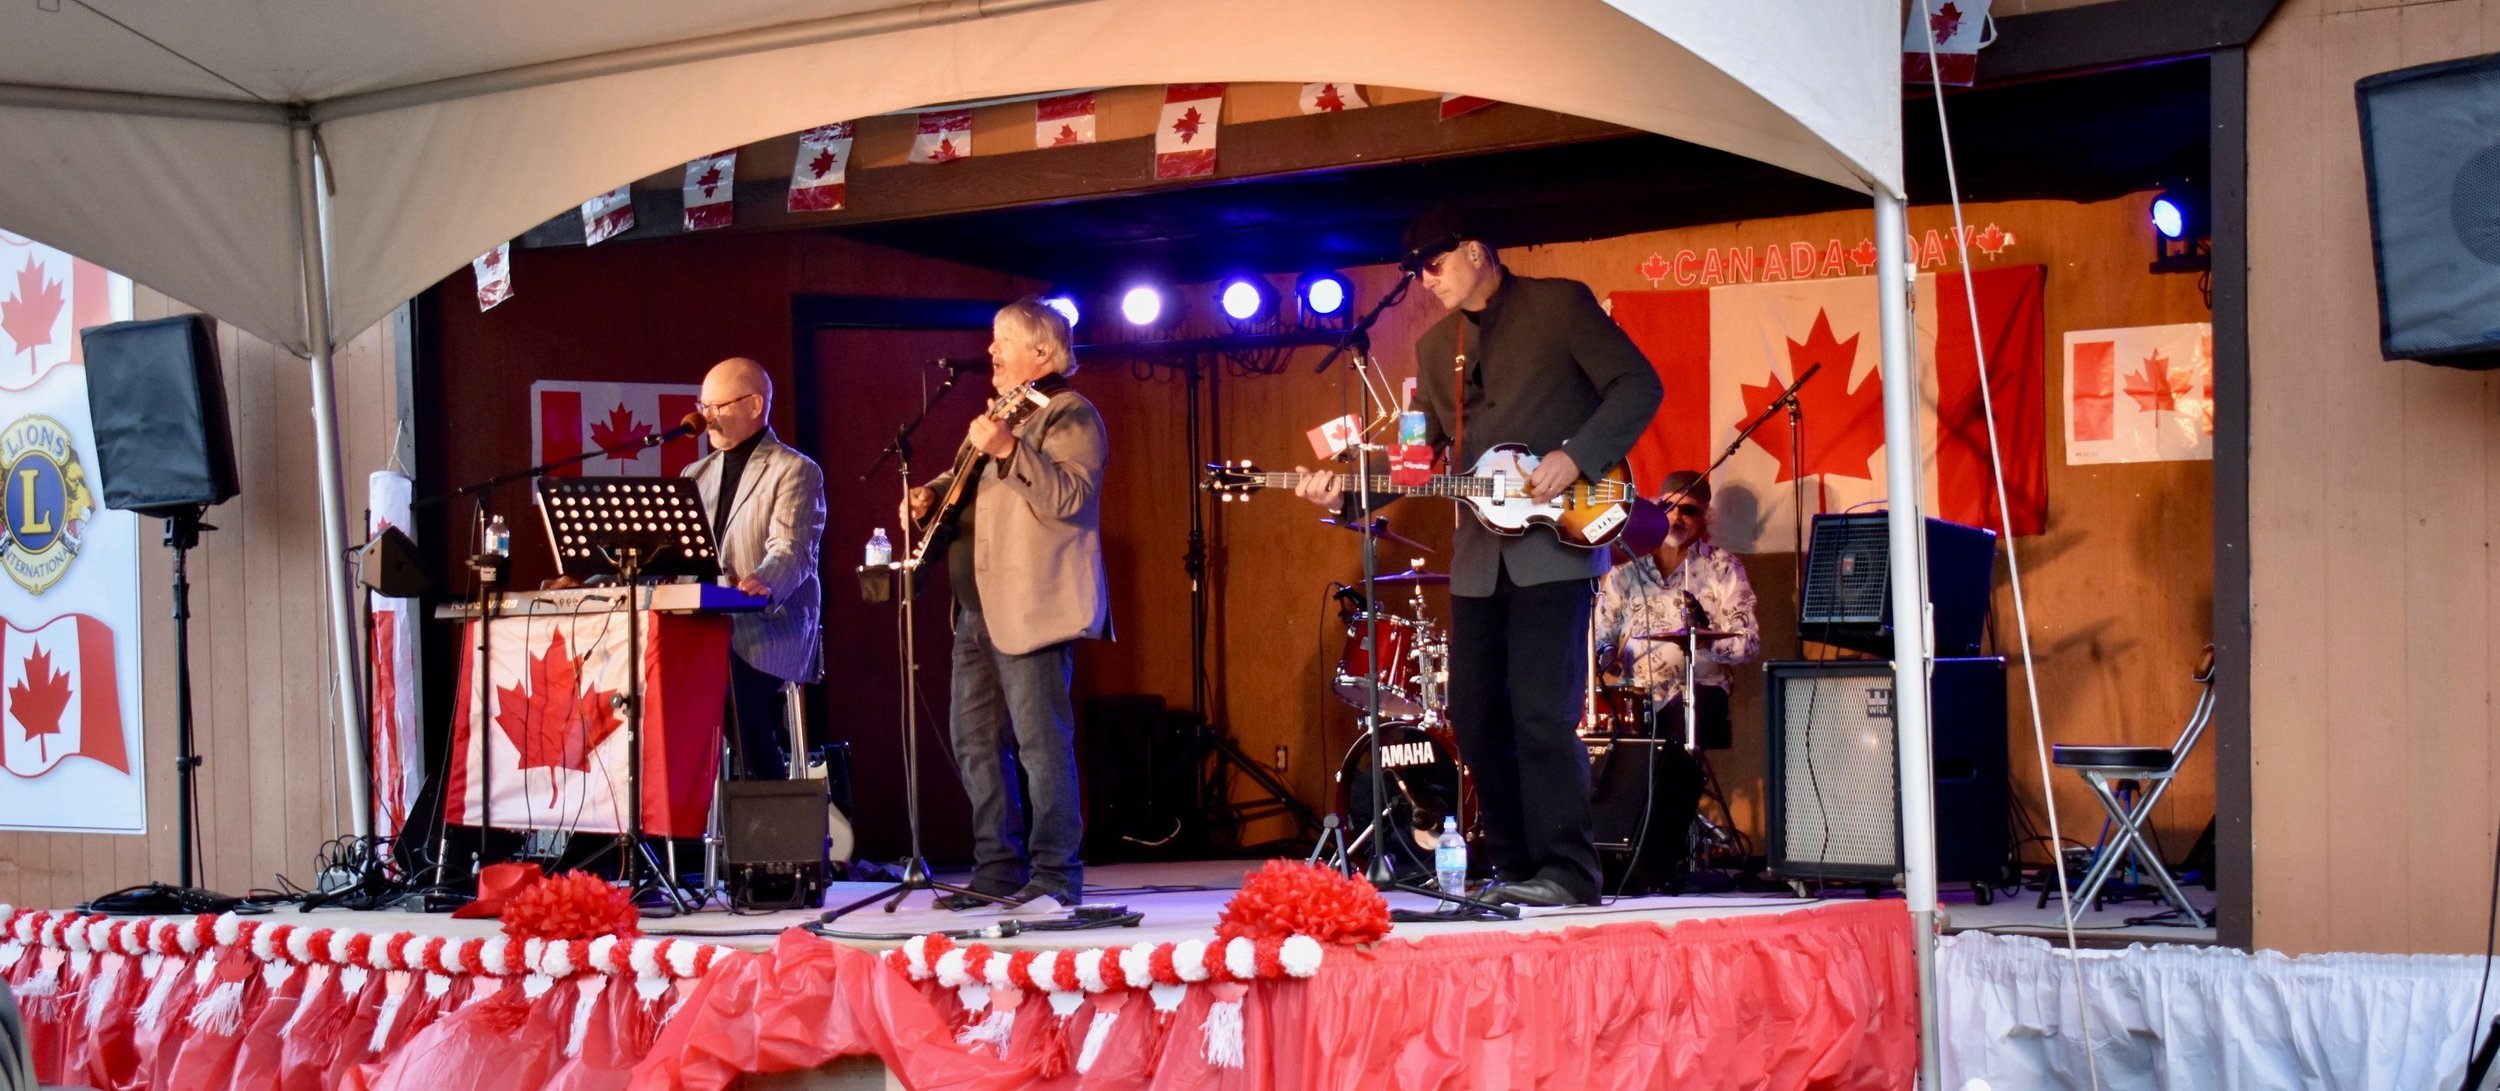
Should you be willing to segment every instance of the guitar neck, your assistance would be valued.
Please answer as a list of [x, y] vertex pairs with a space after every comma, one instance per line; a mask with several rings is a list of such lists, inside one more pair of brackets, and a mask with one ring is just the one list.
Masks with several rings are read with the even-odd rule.
[[[1348, 492], [1357, 491], [1358, 481], [1367, 483], [1368, 491], [1374, 494], [1439, 496], [1465, 498], [1496, 497], [1497, 480], [1489, 477], [1436, 475], [1423, 484], [1396, 484], [1389, 475], [1376, 474], [1359, 478], [1353, 475], [1340, 475], [1341, 486]], [[1253, 475], [1261, 488], [1295, 489], [1317, 474], [1302, 472], [1262, 472]], [[1518, 495], [1522, 490], [1514, 486], [1509, 495]]]

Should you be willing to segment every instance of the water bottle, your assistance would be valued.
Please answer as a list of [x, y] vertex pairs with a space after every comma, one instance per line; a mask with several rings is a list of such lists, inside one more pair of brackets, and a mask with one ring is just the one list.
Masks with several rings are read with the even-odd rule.
[[880, 527], [874, 530], [865, 547], [863, 566], [869, 568], [882, 568], [890, 566], [892, 562], [892, 546], [884, 528]]
[[1468, 871], [1466, 842], [1456, 826], [1455, 816], [1444, 817], [1443, 826], [1438, 838], [1434, 854], [1437, 885], [1443, 893], [1464, 896]]
[[490, 517], [485, 530], [484, 552], [492, 557], [507, 558], [510, 554], [510, 529], [504, 515], [497, 514]]

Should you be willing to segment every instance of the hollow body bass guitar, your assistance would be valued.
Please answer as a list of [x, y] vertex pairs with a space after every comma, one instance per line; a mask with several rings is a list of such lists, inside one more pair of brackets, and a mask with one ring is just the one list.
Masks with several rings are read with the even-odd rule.
[[[1376, 494], [1444, 496], [1459, 500], [1489, 531], [1513, 537], [1536, 525], [1550, 526], [1565, 544], [1594, 549], [1611, 544], [1630, 524], [1637, 491], [1627, 466], [1619, 461], [1594, 478], [1576, 481], [1559, 495], [1541, 505], [1528, 499], [1527, 480], [1541, 460], [1522, 445], [1502, 444], [1487, 451], [1468, 474], [1435, 475], [1422, 484], [1395, 484], [1387, 474], [1369, 474], [1369, 489]], [[1207, 487], [1228, 500], [1267, 488], [1294, 489], [1316, 474], [1299, 472], [1263, 472], [1247, 461], [1209, 465]], [[1348, 479], [1344, 484], [1350, 492], [1355, 483]]]

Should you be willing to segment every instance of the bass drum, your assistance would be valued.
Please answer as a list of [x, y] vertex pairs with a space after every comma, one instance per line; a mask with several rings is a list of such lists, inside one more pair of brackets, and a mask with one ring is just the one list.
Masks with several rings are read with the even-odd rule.
[[[1477, 841], [1475, 799], [1449, 727], [1441, 726], [1428, 729], [1404, 720], [1382, 723], [1381, 773], [1388, 814], [1384, 827], [1391, 866], [1401, 880], [1429, 880], [1434, 872], [1434, 853], [1444, 819], [1455, 816], [1474, 853]], [[1349, 842], [1369, 829], [1372, 815], [1371, 747], [1368, 739], [1359, 736], [1341, 763], [1338, 775], [1339, 800], [1351, 826], [1344, 832]]]

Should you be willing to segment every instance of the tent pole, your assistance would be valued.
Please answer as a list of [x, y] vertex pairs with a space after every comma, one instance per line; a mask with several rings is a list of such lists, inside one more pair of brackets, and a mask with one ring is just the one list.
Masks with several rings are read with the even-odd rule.
[[298, 243], [301, 253], [324, 550], [322, 578], [326, 585], [334, 693], [347, 769], [353, 832], [360, 837], [371, 836], [370, 780], [367, 769], [362, 677], [347, 540], [333, 370], [333, 343], [326, 264], [326, 238], [311, 122], [292, 123], [290, 144], [299, 222]]
[[[1910, 346], [1911, 308], [1904, 199], [1878, 188], [1874, 197], [1888, 502], [1890, 592], [1894, 610], [1894, 717], [1902, 792], [1901, 833], [1917, 969], [1921, 1055], [1920, 1088], [1934, 1091], [1941, 1079], [1936, 994], [1937, 874], [1929, 703], [1930, 623], [1925, 564], [1918, 418], [1919, 384]], [[1906, 603], [1917, 613], [1909, 623], [1897, 617]]]

